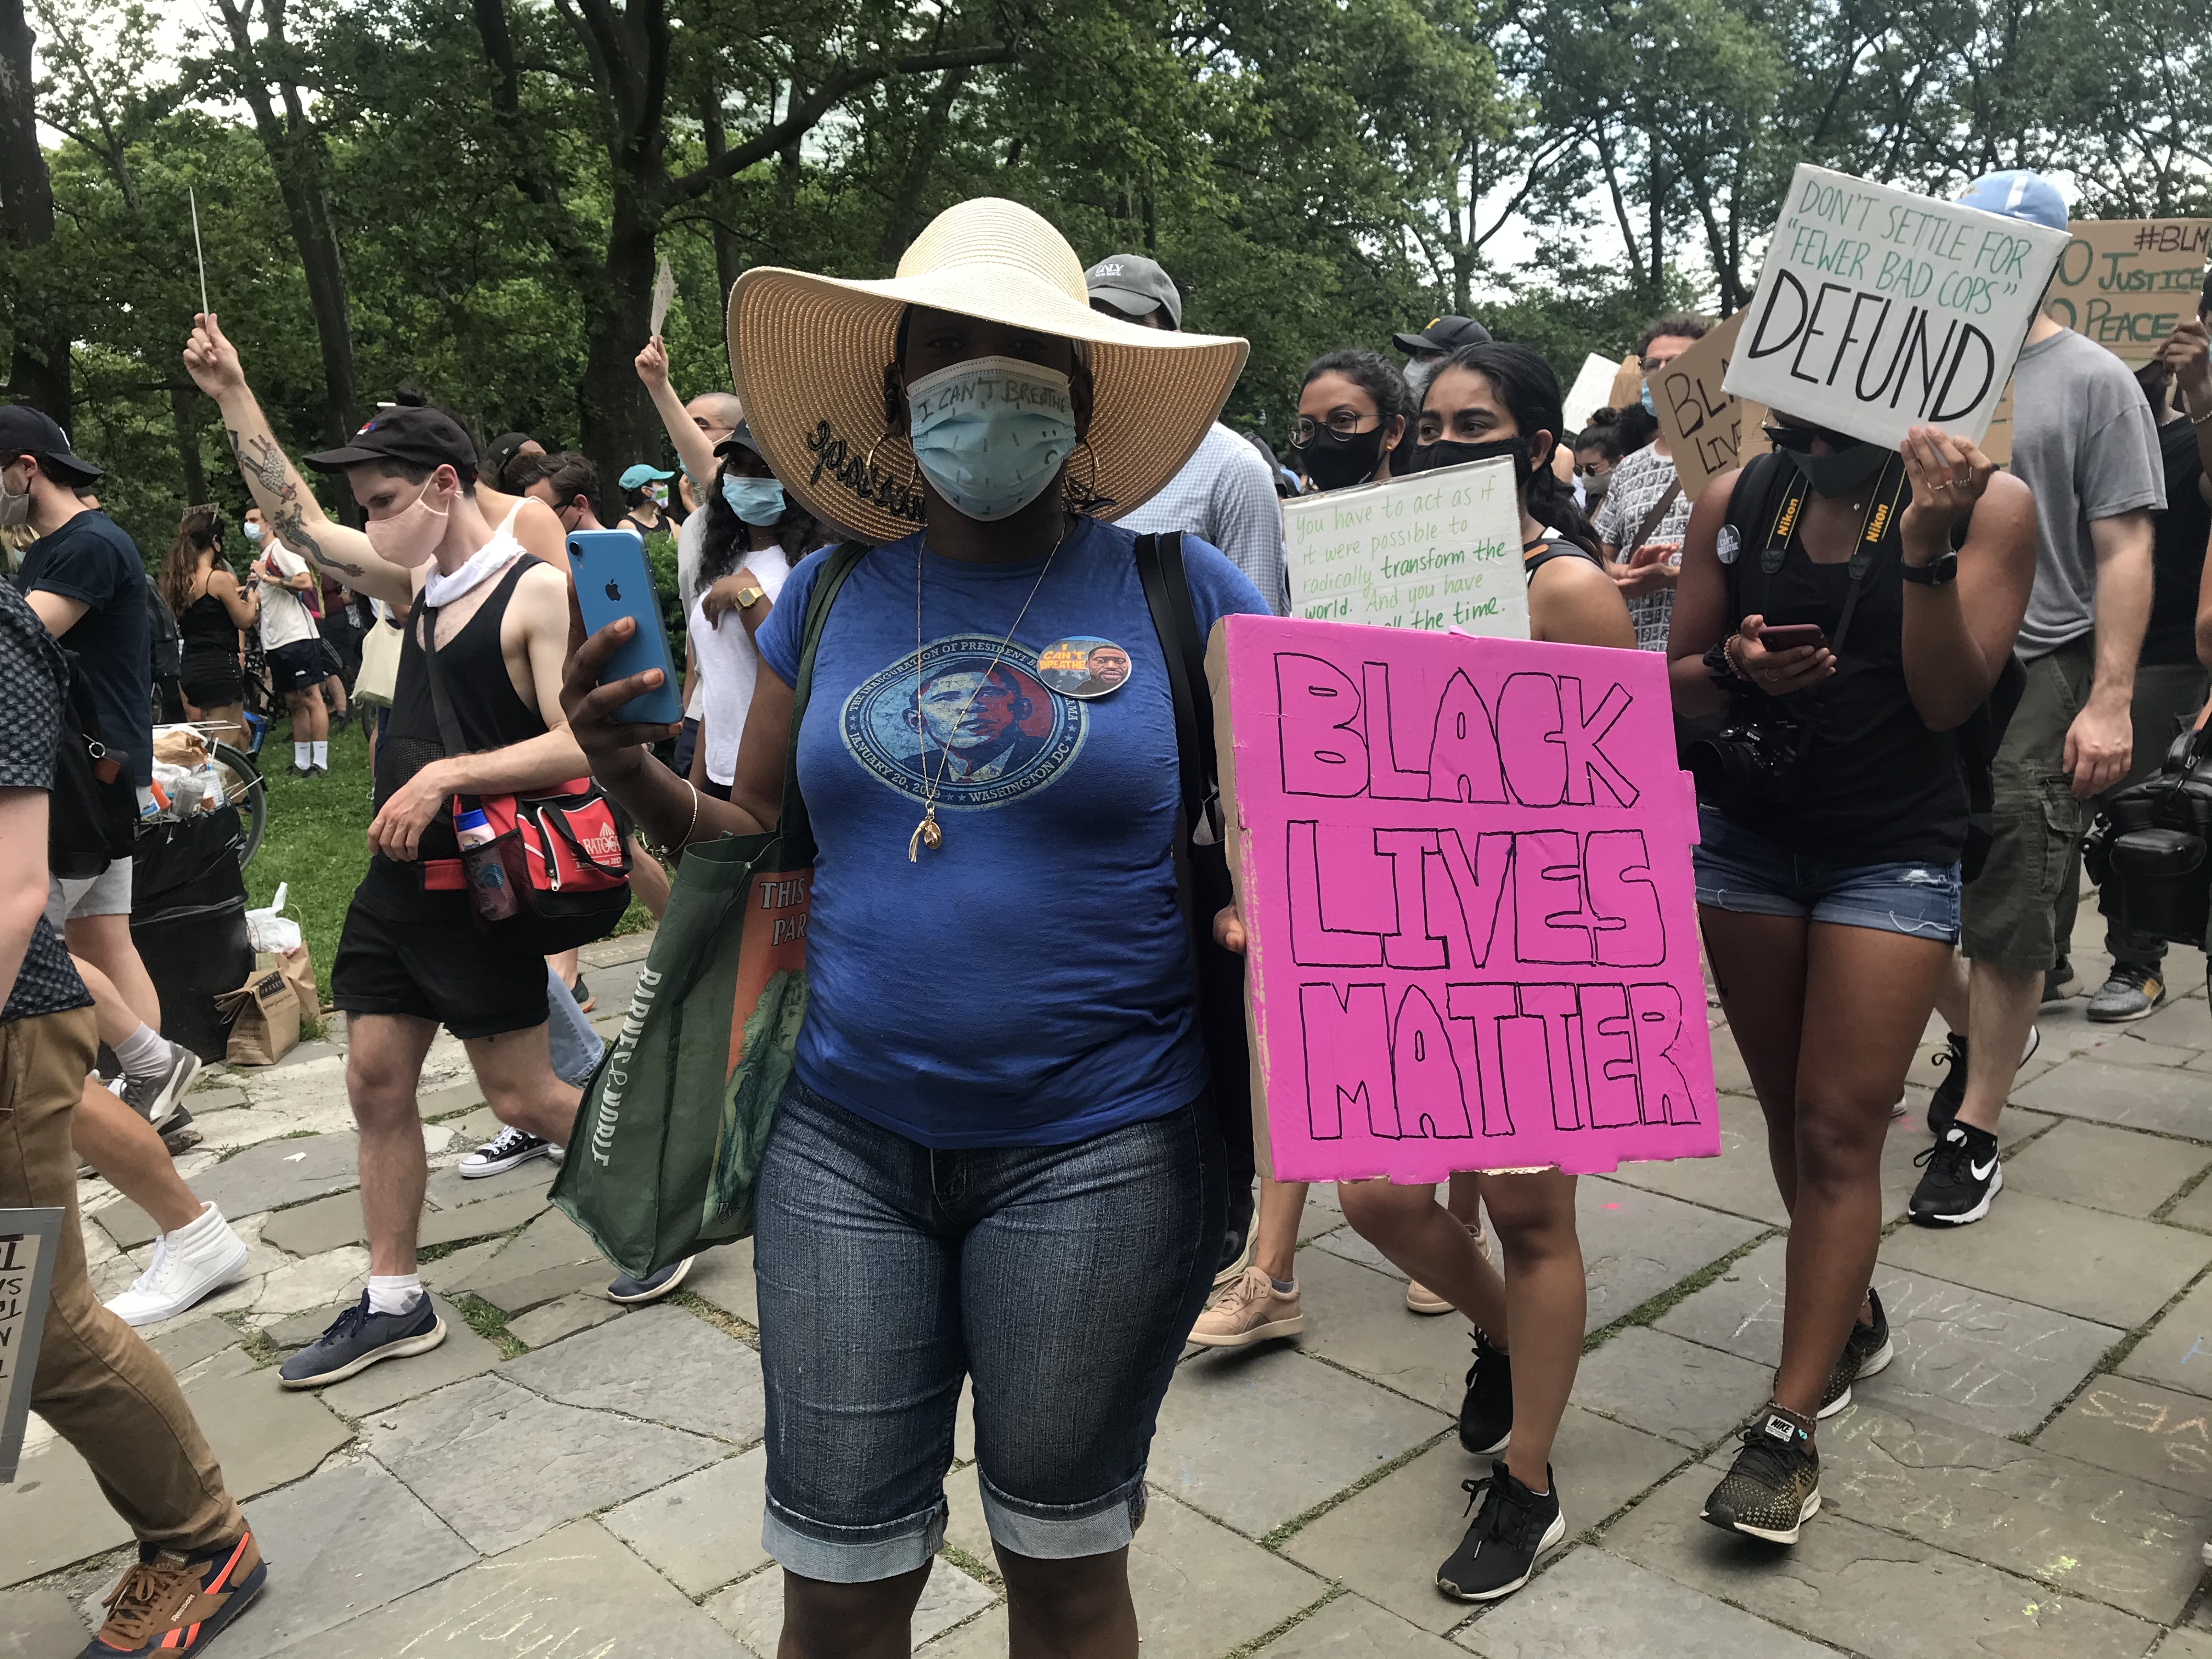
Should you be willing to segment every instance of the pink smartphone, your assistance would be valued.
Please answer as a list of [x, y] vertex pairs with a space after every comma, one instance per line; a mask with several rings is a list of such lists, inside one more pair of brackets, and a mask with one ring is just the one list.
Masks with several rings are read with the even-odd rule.
[[1778, 652], [1804, 647], [1820, 647], [1826, 643], [1825, 632], [1819, 625], [1810, 623], [1765, 627], [1759, 636], [1759, 644], [1769, 652]]

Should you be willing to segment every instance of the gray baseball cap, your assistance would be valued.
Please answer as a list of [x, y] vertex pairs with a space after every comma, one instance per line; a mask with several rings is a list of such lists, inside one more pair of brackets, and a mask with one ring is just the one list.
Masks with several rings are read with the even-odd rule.
[[1129, 319], [1139, 319], [1164, 307], [1172, 328], [1180, 329], [1182, 301], [1175, 283], [1156, 261], [1140, 255], [1117, 252], [1102, 260], [1085, 272], [1086, 288], [1090, 299], [1103, 301]]

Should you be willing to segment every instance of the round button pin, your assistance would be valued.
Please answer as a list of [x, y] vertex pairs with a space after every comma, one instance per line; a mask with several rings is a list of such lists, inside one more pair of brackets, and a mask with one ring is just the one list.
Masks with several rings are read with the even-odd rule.
[[1099, 699], [1118, 690], [1127, 683], [1133, 671], [1132, 659], [1126, 649], [1112, 641], [1097, 636], [1070, 636], [1052, 643], [1039, 654], [1037, 678], [1046, 687], [1062, 696], [1082, 700]]

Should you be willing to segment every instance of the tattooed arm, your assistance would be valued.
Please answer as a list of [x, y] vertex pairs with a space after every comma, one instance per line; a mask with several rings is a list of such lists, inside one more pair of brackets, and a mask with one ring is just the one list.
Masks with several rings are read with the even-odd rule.
[[269, 521], [276, 538], [357, 592], [403, 606], [412, 601], [414, 574], [377, 556], [362, 533], [327, 518], [311, 489], [285, 455], [245, 379], [240, 359], [212, 314], [199, 315], [184, 354], [185, 367], [200, 389], [216, 402], [241, 476]]

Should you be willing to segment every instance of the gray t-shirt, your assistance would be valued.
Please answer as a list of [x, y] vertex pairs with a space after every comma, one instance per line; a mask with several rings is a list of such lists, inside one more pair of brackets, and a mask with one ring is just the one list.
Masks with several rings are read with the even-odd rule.
[[2034, 659], [2093, 633], [2095, 570], [2090, 523], [2142, 508], [2163, 510], [2166, 505], [2160, 449], [2155, 422], [2133, 374], [2111, 352], [2070, 330], [2022, 349], [2013, 380], [2014, 423], [2011, 471], [2033, 489], [2038, 520], [2038, 556], [2033, 587], [2014, 649], [2022, 659]]

